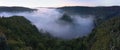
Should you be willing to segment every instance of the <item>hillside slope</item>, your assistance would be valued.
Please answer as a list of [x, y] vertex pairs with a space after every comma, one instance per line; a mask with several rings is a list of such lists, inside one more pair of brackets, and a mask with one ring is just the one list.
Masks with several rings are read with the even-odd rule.
[[[29, 21], [23, 17], [20, 17], [14, 16], [12, 17], [8, 17], [10, 18], [5, 17], [1, 17], [0, 20], [0, 38], [2, 41], [1, 42], [0, 46], [4, 48], [5, 49], [9, 49], [8, 48], [11, 50], [16, 50], [22, 48], [20, 49], [25, 48], [35, 48], [33, 47], [37, 45], [35, 44], [39, 44], [37, 42], [39, 41], [37, 41], [40, 37], [38, 33], [39, 33], [37, 29], [34, 25], [31, 25], [30, 21]], [[8, 46], [1, 46], [1, 45], [5, 45], [4, 44], [6, 45], [7, 43]], [[2, 43], [3, 40], [5, 42]], [[8, 47], [6, 48], [3, 47]], [[4, 50], [2, 49], [0, 49], [1, 50]]]
[[120, 17], [115, 17], [113, 18], [112, 18], [104, 22], [98, 26], [96, 27], [91, 35], [93, 36], [91, 37], [93, 38], [89, 39], [91, 43], [92, 41], [91, 46], [92, 44], [91, 50], [120, 50]]

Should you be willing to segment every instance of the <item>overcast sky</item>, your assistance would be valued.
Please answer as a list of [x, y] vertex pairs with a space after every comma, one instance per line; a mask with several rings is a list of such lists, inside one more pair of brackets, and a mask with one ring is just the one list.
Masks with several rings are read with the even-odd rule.
[[18, 6], [31, 7], [55, 7], [68, 6], [111, 6], [115, 5], [119, 6], [120, 4], [120, 0], [0, 0], [0, 6]]

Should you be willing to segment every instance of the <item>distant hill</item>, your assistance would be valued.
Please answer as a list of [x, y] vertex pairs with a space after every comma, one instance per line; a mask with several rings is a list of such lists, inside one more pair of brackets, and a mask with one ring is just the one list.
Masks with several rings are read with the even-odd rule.
[[95, 16], [96, 20], [95, 22], [97, 23], [101, 23], [103, 21], [113, 17], [120, 16], [120, 6], [116, 6], [104, 7], [105, 6], [97, 7], [91, 7], [77, 6], [70, 6], [66, 7], [63, 7], [57, 8], [61, 10], [66, 14], [71, 15], [91, 15]]
[[111, 14], [117, 12], [115, 13], [120, 12], [120, 10], [119, 12], [120, 6], [116, 6], [104, 7], [100, 6], [102, 7], [91, 7], [77, 6], [69, 6], [67, 7], [61, 7], [57, 9], [60, 9], [66, 12], [66, 13], [70, 12], [69, 13], [79, 14], [83, 15], [81, 14], [89, 14], [96, 15], [99, 14], [97, 15], [104, 14]]
[[38, 9], [34, 9], [23, 7], [2, 7], [4, 6], [0, 7], [0, 12], [24, 12], [29, 11], [27, 12], [33, 11]]

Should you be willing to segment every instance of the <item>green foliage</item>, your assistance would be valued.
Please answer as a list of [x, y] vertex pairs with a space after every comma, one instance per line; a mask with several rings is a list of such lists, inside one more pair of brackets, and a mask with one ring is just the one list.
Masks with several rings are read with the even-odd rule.
[[103, 22], [99, 25], [97, 25], [97, 26], [90, 35], [82, 38], [79, 38], [71, 40], [65, 40], [54, 38], [48, 35], [42, 35], [45, 34], [49, 34], [47, 33], [43, 33], [39, 32], [35, 26], [29, 21], [23, 17], [21, 16], [13, 16], [11, 17], [1, 17], [0, 20], [0, 50], [120, 50], [120, 17], [115, 17], [110, 19]]
[[98, 26], [97, 27], [94, 31], [93, 34], [94, 32], [94, 37], [96, 37], [92, 39], [95, 40], [92, 44], [93, 44], [91, 48], [91, 50], [120, 50], [120, 17], [115, 17], [113, 18], [112, 18], [104, 22]]
[[[0, 29], [2, 33], [4, 33], [5, 36], [7, 40], [6, 41], [6, 42], [9, 46], [11, 50], [17, 50], [18, 49], [26, 47], [24, 46], [29, 47], [29, 46], [33, 48], [34, 48], [33, 45], [35, 44], [32, 44], [32, 40], [34, 42], [38, 42], [39, 38], [40, 38], [38, 33], [39, 33], [37, 29], [38, 28], [34, 28], [36, 27], [30, 23], [31, 22], [27, 20], [23, 17], [12, 16], [14, 17], [10, 17], [8, 18], [4, 17], [0, 18], [0, 27], [1, 25]], [[31, 39], [36, 39], [34, 41]], [[1, 28], [2, 27], [4, 28]]]

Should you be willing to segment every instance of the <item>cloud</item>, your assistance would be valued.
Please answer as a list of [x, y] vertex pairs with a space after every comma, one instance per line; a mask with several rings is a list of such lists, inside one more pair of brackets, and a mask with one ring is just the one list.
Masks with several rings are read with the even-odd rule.
[[46, 31], [50, 33], [50, 35], [53, 35], [51, 36], [56, 37], [64, 39], [71, 39], [80, 37], [88, 35], [90, 33], [94, 27], [94, 20], [93, 16], [85, 15], [83, 15], [87, 17], [85, 19], [82, 14], [82, 16], [80, 15], [70, 15], [69, 18], [71, 18], [72, 22], [68, 22], [65, 20], [60, 20], [63, 15], [63, 13], [58, 11], [57, 9], [51, 9], [43, 8], [39, 8], [39, 9], [38, 11], [30, 12], [15, 13], [7, 13], [9, 12], [0, 13], [0, 16], [5, 16], [7, 17], [16, 15], [21, 16], [23, 16], [32, 22], [32, 24], [34, 24], [39, 30], [43, 30], [44, 32]]

